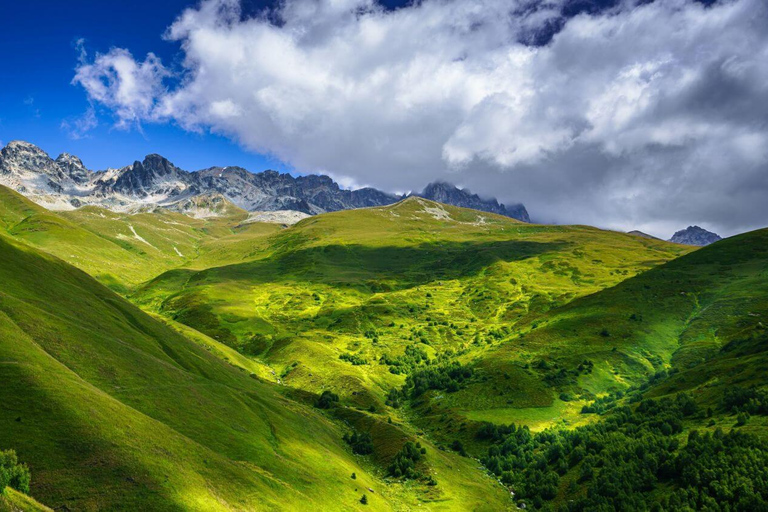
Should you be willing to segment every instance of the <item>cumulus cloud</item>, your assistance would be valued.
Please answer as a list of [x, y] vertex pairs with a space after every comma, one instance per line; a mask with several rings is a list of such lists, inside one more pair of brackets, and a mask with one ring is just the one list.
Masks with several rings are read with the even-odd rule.
[[[244, 17], [236, 0], [204, 0], [197, 8], [185, 10], [167, 30], [166, 37], [181, 44], [183, 70], [172, 75], [152, 53], [139, 62], [125, 49], [115, 49], [80, 63], [74, 81], [83, 86], [92, 101], [113, 109], [119, 127], [144, 122], [174, 122], [189, 130], [205, 129], [232, 137], [248, 149], [275, 155], [303, 172], [327, 172], [349, 183], [364, 183], [390, 190], [415, 189], [434, 179], [450, 179], [505, 201], [524, 201], [535, 219], [556, 222], [581, 222], [616, 228], [641, 228], [663, 236], [692, 222], [728, 233], [763, 225], [768, 215], [768, 64], [768, 7], [763, 0], [720, 0], [708, 6], [692, 0], [625, 1], [604, 12], [561, 18], [567, 0], [426, 0], [389, 12], [372, 0], [285, 0], [274, 10], [252, 17]], [[544, 47], [526, 44], [551, 26], [562, 27]]]

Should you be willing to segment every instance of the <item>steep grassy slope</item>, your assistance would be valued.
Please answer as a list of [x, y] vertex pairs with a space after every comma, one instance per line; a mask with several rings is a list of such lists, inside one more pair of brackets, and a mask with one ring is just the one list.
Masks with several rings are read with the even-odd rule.
[[[764, 510], [768, 505], [765, 481], [768, 470], [768, 322], [768, 228], [724, 240], [646, 272], [613, 287], [519, 322], [517, 336], [469, 364], [475, 369], [470, 383], [455, 393], [428, 392], [412, 403], [411, 417], [445, 444], [458, 440], [481, 459], [531, 507], [546, 510]], [[493, 427], [477, 421], [531, 426], [535, 431], [549, 426], [588, 425], [579, 429], [562, 428], [532, 436], [525, 430]], [[537, 408], [526, 402], [533, 388], [542, 393]]]
[[413, 198], [388, 207], [339, 212], [307, 219], [267, 239], [262, 250], [250, 255], [251, 261], [199, 271], [173, 270], [153, 280], [133, 295], [133, 300], [272, 365], [285, 384], [317, 392], [329, 386], [358, 407], [382, 409], [386, 392], [402, 383], [409, 365], [406, 347], [414, 357], [455, 357], [457, 353], [479, 354], [510, 336], [516, 322], [609, 286], [690, 250], [681, 246], [580, 226], [542, 226], [520, 223], [512, 219]]
[[0, 512], [49, 512], [52, 510], [26, 495], [15, 490], [7, 486], [0, 494]]
[[364, 488], [373, 488], [368, 507], [378, 509], [412, 507], [422, 500], [432, 500], [437, 508], [502, 510], [509, 502], [503, 491], [463, 459], [428, 448], [427, 457], [440, 482], [438, 494], [418, 487], [389, 486], [379, 478], [373, 462], [353, 456], [341, 440], [342, 431], [333, 420], [290, 396], [289, 390], [255, 379], [239, 366], [231, 364], [151, 318], [72, 266], [0, 236], [0, 378], [4, 397], [0, 407], [0, 446], [15, 449], [33, 473], [32, 495], [51, 507], [84, 510], [113, 510], [322, 509], [356, 509]]
[[520, 323], [515, 336], [474, 363], [478, 371], [477, 381], [440, 402], [440, 406], [472, 420], [527, 424], [535, 429], [550, 426], [554, 420], [581, 424], [591, 418], [580, 413], [582, 406], [600, 396], [643, 384], [654, 374], [674, 369], [674, 376], [654, 388], [654, 394], [693, 389], [703, 404], [716, 405], [724, 390], [735, 383], [765, 385], [768, 381], [756, 370], [766, 364], [765, 322], [768, 317], [768, 229], [731, 238], [677, 259], [602, 291], [544, 313], [532, 315]]
[[[160, 209], [149, 213], [121, 214], [95, 207], [86, 207], [70, 212], [51, 212], [33, 203], [10, 189], [0, 186], [0, 229], [10, 236], [55, 255], [85, 271], [113, 289], [122, 292], [169, 269], [192, 265], [192, 261], [211, 252], [211, 257], [222, 263], [241, 261], [248, 252], [248, 247], [262, 237], [280, 229], [278, 225], [258, 223], [239, 226], [248, 214], [240, 210], [224, 210], [225, 216], [200, 219]], [[220, 249], [229, 245], [233, 237], [237, 238], [239, 250], [225, 253]]]

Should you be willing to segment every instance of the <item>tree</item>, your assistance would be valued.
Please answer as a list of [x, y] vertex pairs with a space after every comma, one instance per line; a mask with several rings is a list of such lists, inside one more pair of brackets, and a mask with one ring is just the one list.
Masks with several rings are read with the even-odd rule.
[[373, 453], [374, 449], [371, 433], [361, 433], [353, 432], [350, 434], [345, 434], [343, 437], [344, 441], [348, 443], [352, 448], [353, 453], [361, 455], [367, 455]]
[[749, 414], [745, 412], [740, 412], [737, 416], [737, 426], [745, 426], [749, 419]]
[[467, 455], [466, 451], [463, 445], [460, 440], [454, 440], [451, 446], [451, 449], [459, 453], [460, 455], [465, 456]]
[[368, 504], [368, 500], [366, 495], [364, 494], [363, 494], [360, 500], [360, 503], [364, 505], [366, 505]]
[[15, 450], [7, 450], [5, 451], [0, 451], [0, 492], [7, 486], [24, 493], [29, 493], [30, 477], [30, 472], [26, 464], [20, 464]]
[[316, 407], [323, 409], [328, 409], [334, 406], [339, 400], [339, 396], [329, 390], [324, 390], [316, 403]]

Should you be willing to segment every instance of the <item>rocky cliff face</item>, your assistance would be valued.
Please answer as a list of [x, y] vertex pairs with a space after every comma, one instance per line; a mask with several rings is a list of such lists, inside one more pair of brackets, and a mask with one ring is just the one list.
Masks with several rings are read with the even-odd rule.
[[698, 226], [689, 226], [688, 228], [676, 232], [669, 241], [680, 244], [698, 246], [705, 246], [723, 239], [718, 235], [706, 230]]
[[501, 204], [495, 199], [483, 199], [466, 189], [460, 189], [451, 184], [443, 182], [436, 182], [430, 184], [418, 195], [423, 198], [447, 204], [479, 210], [511, 217], [526, 222], [531, 222], [528, 213], [522, 204], [507, 206]]
[[[24, 141], [13, 141], [0, 151], [0, 184], [10, 187], [51, 209], [70, 209], [91, 203], [118, 211], [129, 211], [153, 206], [168, 207], [178, 211], [202, 211], [193, 198], [220, 197], [247, 211], [296, 211], [311, 215], [325, 212], [356, 208], [387, 205], [399, 201], [403, 197], [370, 188], [343, 190], [329, 176], [311, 175], [296, 177], [270, 170], [254, 174], [240, 167], [214, 167], [194, 172], [185, 172], [160, 155], [152, 154], [123, 168], [96, 172], [88, 170], [76, 156], [65, 153], [54, 160], [38, 147]], [[528, 214], [523, 205], [504, 206], [493, 199], [484, 199], [446, 183], [432, 183], [419, 195], [432, 200], [504, 215], [528, 222]]]

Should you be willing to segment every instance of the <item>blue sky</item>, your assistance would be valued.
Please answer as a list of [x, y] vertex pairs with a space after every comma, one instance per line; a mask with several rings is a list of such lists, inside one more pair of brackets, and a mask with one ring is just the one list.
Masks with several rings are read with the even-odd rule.
[[[124, 166], [150, 153], [161, 153], [183, 169], [194, 170], [215, 165], [239, 165], [256, 172], [268, 168], [290, 173], [292, 167], [275, 158], [244, 149], [228, 138], [207, 132], [197, 133], [183, 130], [172, 123], [142, 123], [141, 129], [120, 130], [114, 128], [113, 115], [103, 108], [96, 108], [98, 124], [85, 138], [72, 138], [62, 126], [63, 122], [73, 123], [86, 112], [90, 103], [81, 88], [71, 84], [78, 61], [77, 41], [82, 39], [88, 53], [106, 52], [111, 48], [128, 48], [137, 58], [153, 51], [168, 65], [180, 60], [178, 43], [164, 40], [162, 34], [186, 7], [194, 7], [199, 2], [190, 0], [133, 1], [71, 0], [27, 0], [3, 3], [0, 21], [0, 54], [3, 63], [0, 87], [0, 144], [16, 139], [26, 140], [39, 146], [55, 157], [62, 152], [76, 154], [92, 169]], [[614, 0], [575, 0], [569, 8], [572, 13], [614, 3]], [[248, 1], [243, 2], [244, 13], [255, 13], [273, 4], [269, 1]], [[404, 0], [387, 0], [379, 3], [390, 10], [406, 4]]]
[[[182, 0], [104, 2], [95, 0], [60, 1], [56, 0], [29, 0], [17, 2], [3, 2], [0, 24], [0, 55], [2, 59], [2, 73], [0, 77], [0, 140], [3, 145], [14, 139], [26, 140], [39, 146], [55, 157], [63, 151], [78, 155], [88, 168], [97, 169], [127, 165], [149, 153], [161, 153], [183, 169], [194, 170], [215, 165], [240, 165], [256, 172], [268, 168], [287, 171], [291, 168], [273, 158], [244, 150], [227, 138], [206, 133], [199, 134], [183, 130], [172, 124], [143, 123], [140, 131], [114, 129], [111, 112], [97, 108], [99, 125], [80, 140], [70, 137], [62, 125], [63, 120], [71, 122], [84, 114], [90, 105], [81, 88], [71, 84], [78, 61], [77, 39], [84, 39], [88, 53], [108, 51], [112, 47], [128, 47], [136, 56], [153, 52], [169, 63], [178, 58], [178, 43], [163, 41], [162, 34], [184, 8], [196, 3]], [[251, 9], [258, 9], [261, 4], [251, 3]]]

